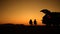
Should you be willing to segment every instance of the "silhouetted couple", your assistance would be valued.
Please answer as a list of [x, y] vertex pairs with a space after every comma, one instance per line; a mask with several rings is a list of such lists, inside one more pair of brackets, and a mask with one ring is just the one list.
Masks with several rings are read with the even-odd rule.
[[32, 19], [30, 19], [29, 24], [31, 25], [35, 24], [33, 25], [37, 25], [37, 22], [35, 18], [33, 23]]

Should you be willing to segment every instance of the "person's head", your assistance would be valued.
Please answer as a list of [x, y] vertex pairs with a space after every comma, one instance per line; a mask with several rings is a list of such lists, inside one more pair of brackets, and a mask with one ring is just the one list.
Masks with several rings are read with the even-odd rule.
[[34, 20], [36, 20], [35, 18]]
[[32, 21], [32, 19], [29, 20]]
[[39, 11], [45, 13], [46, 14], [50, 13], [50, 11], [46, 9], [42, 9], [44, 10]]

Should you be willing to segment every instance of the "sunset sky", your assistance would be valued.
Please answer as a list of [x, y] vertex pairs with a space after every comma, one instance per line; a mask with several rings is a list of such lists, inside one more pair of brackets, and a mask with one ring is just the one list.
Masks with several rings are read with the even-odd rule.
[[10, 23], [17, 24], [22, 24], [29, 25], [29, 21], [31, 18], [33, 22], [35, 18], [37, 20], [37, 24], [40, 25], [42, 25], [42, 21], [41, 21], [43, 16], [45, 15], [39, 11], [43, 10], [41, 9], [47, 9], [51, 11], [52, 12], [59, 12], [60, 10], [60, 0], [0, 0], [0, 24]]

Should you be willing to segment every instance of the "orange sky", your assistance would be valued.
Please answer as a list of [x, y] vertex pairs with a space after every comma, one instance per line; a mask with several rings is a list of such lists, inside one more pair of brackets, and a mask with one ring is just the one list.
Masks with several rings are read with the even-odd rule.
[[38, 24], [41, 25], [43, 23], [41, 22], [43, 15], [44, 17], [44, 14], [40, 12], [40, 10], [45, 8], [51, 11], [52, 12], [59, 12], [60, 10], [60, 0], [0, 0], [1, 1], [0, 4], [1, 2], [0, 7], [1, 7], [0, 10], [0, 24], [9, 23], [18, 24], [22, 24], [29, 25], [29, 23], [28, 23], [31, 18], [34, 22], [34, 19], [36, 19]]

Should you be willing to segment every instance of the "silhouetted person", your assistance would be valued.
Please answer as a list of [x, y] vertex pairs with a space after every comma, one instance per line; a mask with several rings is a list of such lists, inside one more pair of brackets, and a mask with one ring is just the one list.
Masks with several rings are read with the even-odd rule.
[[35, 18], [34, 21], [34, 25], [37, 25], [37, 22]]
[[60, 24], [60, 13], [56, 12], [50, 12], [49, 10], [45, 9], [41, 10], [41, 12], [42, 12], [46, 15], [44, 16], [43, 17], [42, 23], [49, 25], [54, 24], [52, 25], [56, 25]]
[[29, 24], [32, 25], [32, 19], [30, 19]]
[[42, 11], [45, 15], [44, 17], [43, 15], [43, 20], [41, 21], [45, 24], [48, 24], [49, 26], [50, 22], [49, 23], [51, 16], [50, 17], [51, 12], [49, 10], [45, 9], [41, 10], [41, 13]]

